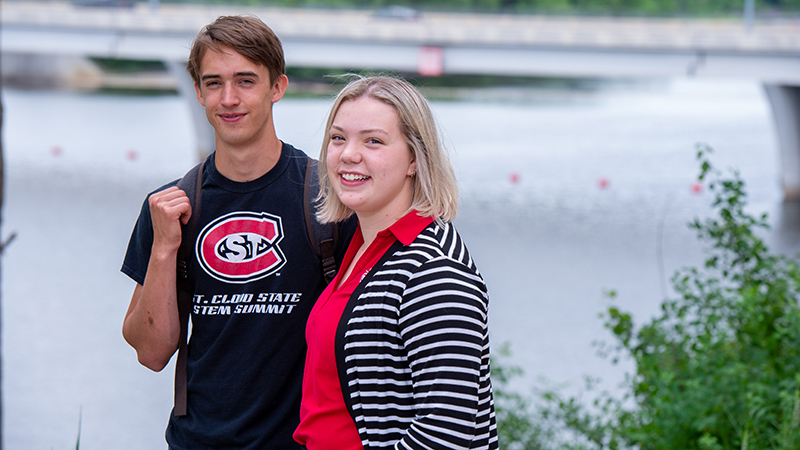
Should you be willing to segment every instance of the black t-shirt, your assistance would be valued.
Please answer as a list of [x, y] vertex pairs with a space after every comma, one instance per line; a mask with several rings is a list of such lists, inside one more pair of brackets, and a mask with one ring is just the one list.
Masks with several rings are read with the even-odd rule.
[[[187, 416], [177, 417], [171, 414], [166, 436], [172, 450], [207, 448], [222, 449], [297, 449], [292, 434], [299, 422], [299, 407], [305, 352], [305, 327], [308, 314], [325, 285], [320, 263], [310, 243], [305, 222], [303, 190], [307, 156], [284, 142], [281, 156], [274, 168], [257, 180], [241, 183], [228, 180], [215, 169], [214, 154], [208, 157], [203, 175], [200, 215], [196, 227], [195, 255], [189, 268], [195, 280], [187, 363]], [[153, 234], [148, 204], [146, 199], [129, 243], [122, 271], [139, 284], [143, 284], [151, 251]], [[355, 220], [340, 224], [340, 236], [337, 254], [340, 261], [355, 228]]]

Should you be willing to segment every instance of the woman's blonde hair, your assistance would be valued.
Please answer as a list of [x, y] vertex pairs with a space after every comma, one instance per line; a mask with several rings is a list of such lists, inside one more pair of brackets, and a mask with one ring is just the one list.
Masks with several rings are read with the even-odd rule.
[[321, 167], [319, 171], [320, 185], [320, 206], [317, 213], [318, 220], [323, 223], [341, 221], [353, 215], [354, 211], [342, 204], [337, 195], [330, 188], [326, 166], [327, 151], [332, 123], [339, 109], [344, 102], [365, 97], [375, 99], [394, 107], [399, 117], [401, 131], [416, 163], [416, 174], [413, 181], [413, 195], [412, 204], [409, 210], [416, 210], [421, 216], [432, 217], [445, 222], [451, 221], [456, 217], [458, 202], [458, 187], [450, 159], [442, 144], [432, 113], [426, 100], [416, 88], [404, 80], [388, 76], [373, 76], [367, 77], [358, 76], [348, 83], [337, 96], [331, 109], [327, 121], [319, 158]]

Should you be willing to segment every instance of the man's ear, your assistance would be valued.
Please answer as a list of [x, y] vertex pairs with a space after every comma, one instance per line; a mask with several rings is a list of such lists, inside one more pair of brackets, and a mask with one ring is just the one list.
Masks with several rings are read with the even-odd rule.
[[197, 83], [194, 83], [194, 87], [196, 92], [198, 102], [204, 107], [206, 106], [205, 103], [201, 90], [198, 86]]
[[280, 75], [273, 85], [273, 89], [272, 104], [278, 101], [282, 98], [286, 91], [288, 87], [289, 82], [288, 77], [284, 74], [285, 75]]

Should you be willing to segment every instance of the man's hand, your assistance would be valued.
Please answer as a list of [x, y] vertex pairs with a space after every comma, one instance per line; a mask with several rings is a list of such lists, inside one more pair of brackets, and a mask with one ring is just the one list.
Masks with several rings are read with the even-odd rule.
[[191, 205], [185, 192], [176, 187], [171, 187], [150, 196], [149, 205], [153, 226], [154, 233], [153, 250], [172, 252], [177, 250], [181, 243], [181, 224], [187, 224], [191, 216]]

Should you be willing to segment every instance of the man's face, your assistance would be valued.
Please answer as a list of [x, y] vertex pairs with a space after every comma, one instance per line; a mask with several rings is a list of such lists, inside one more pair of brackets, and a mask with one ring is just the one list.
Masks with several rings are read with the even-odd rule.
[[227, 46], [221, 45], [222, 53], [209, 48], [203, 56], [200, 65], [199, 75], [200, 83], [196, 87], [198, 101], [205, 107], [207, 118], [215, 130], [217, 147], [237, 148], [263, 145], [274, 132], [272, 124], [272, 104], [280, 99], [285, 91], [286, 84], [279, 80], [271, 82], [267, 68], [251, 61]]

